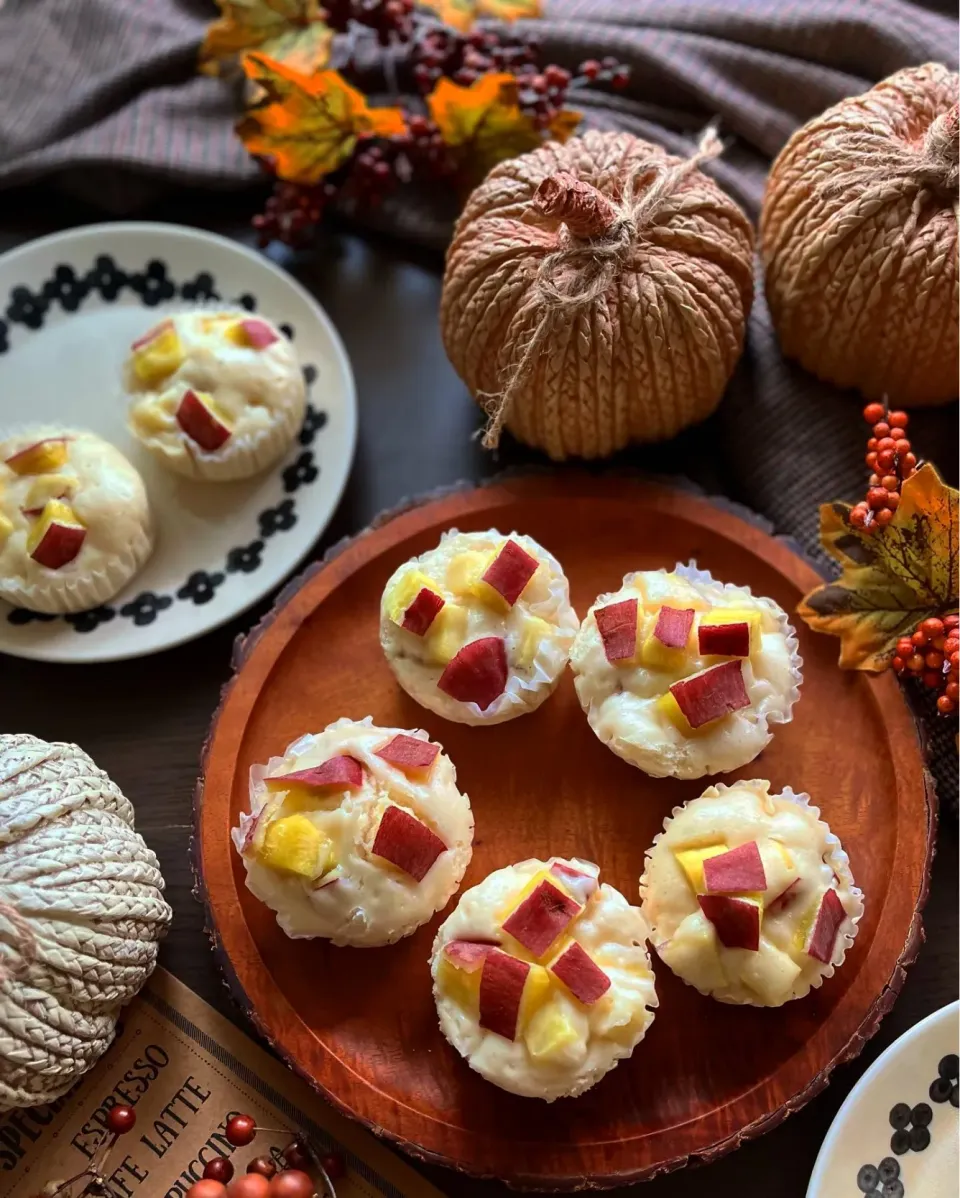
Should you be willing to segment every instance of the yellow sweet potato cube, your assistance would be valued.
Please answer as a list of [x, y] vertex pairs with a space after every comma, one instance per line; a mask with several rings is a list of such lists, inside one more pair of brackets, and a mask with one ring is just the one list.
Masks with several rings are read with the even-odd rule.
[[0, 545], [2, 545], [13, 531], [13, 524], [6, 516], [0, 513]]
[[132, 360], [132, 368], [137, 380], [147, 386], [154, 386], [162, 382], [177, 370], [183, 361], [183, 352], [181, 343], [175, 328], [171, 326], [164, 329], [158, 335], [134, 352]]
[[482, 972], [482, 967], [470, 971], [459, 968], [446, 953], [442, 953], [437, 970], [437, 984], [443, 992], [460, 1006], [468, 1010], [477, 1006]]
[[516, 664], [521, 668], [528, 668], [532, 665], [540, 643], [553, 633], [555, 627], [546, 621], [534, 616], [527, 616], [522, 628], [516, 655]]
[[533, 1016], [524, 1033], [524, 1039], [531, 1056], [536, 1060], [549, 1060], [564, 1056], [567, 1051], [581, 1039], [580, 1033], [570, 1018], [568, 1012], [559, 1004], [554, 1002], [543, 1005]]
[[27, 510], [42, 509], [49, 500], [71, 496], [76, 486], [76, 480], [68, 475], [52, 473], [38, 475], [30, 485], [26, 493], [22, 507]]
[[432, 622], [425, 639], [425, 648], [427, 659], [431, 664], [446, 665], [462, 647], [466, 639], [469, 613], [463, 606], [447, 602]]
[[448, 565], [445, 578], [447, 588], [455, 595], [465, 597], [472, 595], [474, 587], [488, 567], [492, 559], [491, 554], [470, 550], [456, 555]]
[[696, 730], [691, 727], [683, 713], [673, 694], [668, 689], [656, 702], [656, 706], [659, 712], [667, 718], [684, 736], [691, 737], [696, 735]]
[[549, 996], [552, 984], [550, 976], [546, 968], [538, 964], [531, 964], [522, 993], [519, 1014], [519, 1025], [521, 1029], [527, 1026], [530, 1020], [546, 1001]]
[[28, 554], [32, 554], [48, 532], [52, 524], [71, 525], [77, 527], [85, 527], [69, 505], [59, 500], [49, 500], [44, 506], [42, 514], [38, 517], [28, 533], [26, 544]]
[[294, 814], [272, 821], [266, 829], [261, 847], [258, 855], [263, 864], [275, 869], [310, 878], [318, 877], [333, 865], [333, 843], [304, 814]]

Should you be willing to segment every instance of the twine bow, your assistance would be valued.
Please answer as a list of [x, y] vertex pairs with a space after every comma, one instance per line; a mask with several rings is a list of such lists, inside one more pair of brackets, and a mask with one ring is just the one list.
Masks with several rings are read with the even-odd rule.
[[[561, 319], [572, 319], [602, 296], [612, 282], [624, 258], [644, 229], [650, 225], [682, 182], [705, 161], [718, 157], [724, 148], [713, 121], [701, 133], [694, 154], [678, 162], [656, 157], [639, 164], [626, 182], [620, 202], [616, 205], [591, 185], [566, 172], [557, 172], [542, 181], [533, 196], [531, 216], [566, 225], [567, 235], [560, 248], [545, 256], [539, 266], [535, 283], [537, 303], [542, 311], [533, 333], [500, 393], [479, 395], [489, 421], [481, 441], [485, 448], [496, 448], [516, 394], [547, 341], [555, 334]], [[652, 175], [649, 182], [638, 195], [638, 184]]]

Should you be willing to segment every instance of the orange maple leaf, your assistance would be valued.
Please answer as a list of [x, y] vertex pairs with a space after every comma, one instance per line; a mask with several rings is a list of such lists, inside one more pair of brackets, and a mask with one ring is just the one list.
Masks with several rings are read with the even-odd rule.
[[257, 49], [275, 60], [308, 74], [325, 66], [329, 59], [332, 32], [324, 22], [325, 13], [318, 0], [217, 0], [222, 16], [208, 27], [200, 52], [199, 69], [204, 74], [217, 75], [236, 67], [239, 56], [248, 51]]
[[820, 543], [843, 566], [840, 577], [811, 591], [798, 606], [798, 613], [812, 629], [839, 637], [841, 646], [840, 667], [878, 672], [889, 665], [899, 638], [910, 635], [924, 619], [958, 610], [958, 561], [960, 557], [957, 490], [945, 485], [934, 467], [927, 463], [901, 485], [901, 501], [890, 523], [872, 535], [850, 524], [850, 504], [837, 502], [820, 507]]
[[[517, 81], [513, 74], [492, 72], [483, 75], [469, 86], [460, 86], [443, 76], [427, 99], [428, 108], [447, 145], [460, 150], [468, 181], [477, 182], [497, 163], [539, 146], [543, 139], [542, 134], [519, 105]], [[559, 140], [565, 140], [580, 121], [580, 114], [564, 109], [551, 122], [550, 133]]]
[[352, 154], [359, 138], [402, 134], [405, 130], [404, 118], [399, 108], [370, 108], [364, 96], [348, 84], [337, 71], [325, 70], [306, 76], [261, 54], [254, 53], [244, 56], [243, 67], [249, 79], [263, 89], [265, 97], [247, 112], [236, 128], [249, 153], [271, 159], [278, 177], [289, 182], [312, 184], [333, 171]]

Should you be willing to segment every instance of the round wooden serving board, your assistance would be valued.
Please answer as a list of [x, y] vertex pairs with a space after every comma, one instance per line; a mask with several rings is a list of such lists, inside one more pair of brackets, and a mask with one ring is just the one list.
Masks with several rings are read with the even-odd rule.
[[695, 560], [719, 579], [746, 585], [790, 611], [819, 578], [786, 544], [709, 501], [640, 480], [564, 473], [527, 477], [451, 494], [404, 512], [358, 538], [288, 588], [275, 609], [237, 650], [236, 670], [211, 728], [197, 802], [197, 860], [214, 941], [237, 999], [277, 1051], [337, 1106], [418, 1156], [525, 1188], [568, 1189], [626, 1184], [696, 1159], [711, 1159], [772, 1127], [822, 1089], [835, 1064], [856, 1054], [893, 1002], [922, 937], [918, 913], [925, 899], [935, 814], [912, 721], [890, 673], [875, 679], [837, 669], [837, 642], [798, 626], [805, 681], [793, 722], [777, 731], [770, 748], [736, 775], [808, 791], [846, 847], [867, 907], [854, 948], [836, 976], [808, 997], [772, 1011], [726, 1006], [701, 996], [654, 959], [660, 1006], [651, 1029], [633, 1055], [586, 1095], [549, 1104], [513, 1096], [481, 1080], [441, 1037], [432, 999], [428, 957], [441, 914], [406, 940], [384, 949], [335, 948], [322, 941], [289, 941], [270, 912], [249, 893], [228, 832], [248, 805], [248, 768], [343, 715], [406, 728], [424, 727], [450, 754], [476, 814], [476, 839], [464, 889], [494, 869], [531, 856], [577, 855], [599, 862], [604, 879], [635, 901], [644, 853], [673, 807], [699, 795], [711, 781], [654, 780], [615, 757], [590, 732], [568, 671], [554, 696], [534, 714], [481, 730], [447, 722], [416, 705], [396, 684], [378, 646], [379, 601], [383, 586], [399, 563], [434, 546], [445, 529], [519, 531], [538, 539], [563, 562], [581, 616], [600, 592], [618, 589], [624, 573]]

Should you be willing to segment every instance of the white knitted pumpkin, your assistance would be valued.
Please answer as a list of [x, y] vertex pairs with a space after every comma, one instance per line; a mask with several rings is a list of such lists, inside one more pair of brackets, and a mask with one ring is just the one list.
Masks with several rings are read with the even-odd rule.
[[107, 775], [77, 745], [46, 742], [26, 734], [1, 734], [0, 739], [0, 1110], [48, 1102], [67, 1091], [112, 1043], [119, 1009], [138, 992], [154, 968], [158, 941], [172, 916], [162, 896], [163, 882], [155, 856], [133, 828], [133, 807]]

